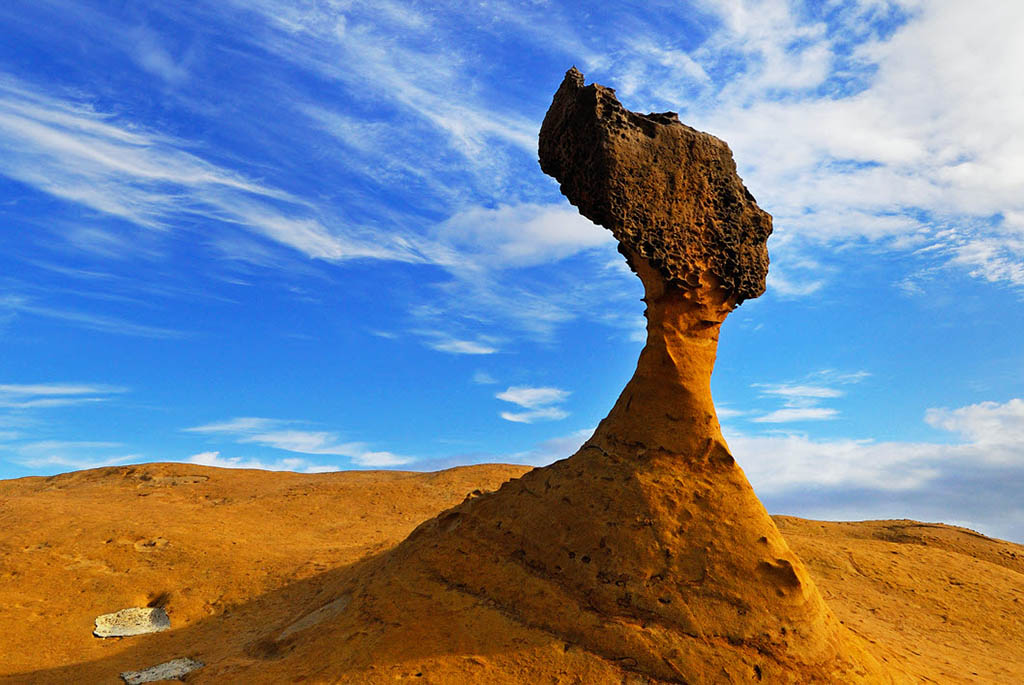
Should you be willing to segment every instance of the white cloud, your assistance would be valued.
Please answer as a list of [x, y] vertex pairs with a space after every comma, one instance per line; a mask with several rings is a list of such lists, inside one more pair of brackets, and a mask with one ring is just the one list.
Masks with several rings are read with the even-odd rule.
[[801, 421], [816, 421], [834, 419], [840, 414], [837, 409], [820, 406], [823, 401], [843, 397], [846, 393], [833, 385], [847, 385], [859, 383], [871, 374], [865, 371], [842, 373], [832, 369], [825, 369], [807, 375], [802, 380], [776, 384], [756, 383], [750, 387], [757, 389], [761, 397], [773, 398], [782, 400], [783, 407], [765, 414], [754, 416], [748, 420], [757, 423], [783, 423]]
[[362, 450], [352, 456], [353, 461], [359, 465], [367, 467], [389, 467], [401, 465], [409, 463], [413, 459], [384, 451], [368, 451]]
[[118, 456], [104, 457], [92, 459], [88, 458], [82, 458], [60, 454], [53, 454], [45, 456], [21, 458], [17, 460], [21, 465], [37, 469], [47, 469], [54, 467], [70, 470], [82, 470], [100, 468], [144, 461], [144, 456], [137, 454], [133, 454]]
[[751, 387], [760, 388], [761, 394], [779, 396], [784, 398], [788, 401], [796, 401], [806, 399], [816, 400], [820, 399], [841, 397], [844, 393], [838, 389], [820, 386], [781, 384], [777, 385], [763, 384], [755, 384]]
[[982, 278], [990, 282], [1005, 282], [1015, 286], [1024, 286], [1024, 239], [1013, 236], [1001, 236], [997, 237], [980, 237], [969, 239], [955, 249], [955, 256], [949, 261], [953, 264], [965, 267], [971, 276]]
[[541, 112], [533, 110], [524, 118], [520, 104], [505, 101], [506, 91], [484, 75], [476, 59], [460, 46], [467, 14], [517, 30], [528, 40], [579, 46], [584, 43], [554, 28], [563, 22], [556, 7], [544, 12], [544, 24], [529, 19], [531, 8], [503, 4], [496, 18], [489, 9], [442, 4], [412, 22], [380, 5], [351, 6], [323, 5], [298, 10], [287, 2], [239, 3], [260, 13], [269, 24], [252, 39], [301, 68], [337, 82], [347, 97], [299, 103], [296, 108], [317, 128], [339, 144], [331, 150], [342, 161], [346, 174], [355, 174], [390, 194], [402, 193], [401, 203], [378, 203], [371, 209], [390, 225], [424, 225], [423, 215], [444, 217], [422, 233], [408, 239], [416, 254], [452, 273], [452, 282], [433, 285], [424, 297], [439, 314], [418, 324], [446, 330], [444, 338], [425, 341], [436, 350], [459, 354], [488, 354], [500, 348], [494, 341], [477, 339], [460, 328], [460, 316], [517, 330], [537, 339], [550, 340], [558, 326], [592, 310], [606, 309], [615, 285], [561, 278], [524, 278], [521, 269], [546, 265], [591, 250], [607, 250], [613, 241], [608, 231], [595, 226], [564, 204], [548, 204], [552, 185], [536, 168], [536, 138]]
[[140, 454], [110, 455], [109, 451], [114, 448], [121, 447], [120, 443], [113, 442], [93, 441], [39, 440], [15, 445], [7, 445], [6, 449], [14, 453], [13, 461], [23, 466], [39, 469], [49, 469], [54, 467], [62, 469], [75, 470], [89, 469], [140, 461], [144, 458]]
[[715, 410], [717, 417], [721, 420], [726, 420], [746, 415], [748, 412], [720, 405], [716, 405]]
[[[482, 335], [476, 335], [474, 339], [466, 339], [438, 329], [428, 328], [420, 328], [410, 331], [416, 335], [422, 338], [427, 346], [435, 350], [452, 354], [475, 355], [486, 355], [498, 353], [501, 339], [494, 336]], [[432, 306], [422, 312], [422, 318], [432, 319], [437, 323], [443, 323], [443, 316], [437, 316], [441, 312]]]
[[253, 443], [282, 450], [310, 454], [354, 456], [362, 453], [362, 445], [355, 443], [338, 443], [336, 434], [324, 431], [312, 431], [288, 429], [272, 430], [239, 437], [237, 442], [244, 443]]
[[936, 463], [948, 461], [953, 455], [948, 446], [910, 443], [875, 443], [871, 441], [842, 439], [834, 440], [813, 440], [804, 436], [758, 436], [726, 435], [730, 448], [759, 494], [774, 495], [784, 491], [810, 487], [863, 488], [890, 490], [906, 490], [923, 487], [941, 473]]
[[20, 400], [5, 400], [0, 397], [0, 407], [15, 409], [38, 409], [63, 407], [84, 404], [106, 401], [106, 398], [92, 397], [70, 397], [68, 398], [51, 398]]
[[511, 386], [505, 390], [496, 394], [495, 398], [515, 404], [527, 410], [520, 412], [502, 411], [499, 415], [504, 419], [512, 422], [523, 423], [530, 423], [540, 420], [558, 420], [566, 418], [569, 414], [563, 408], [555, 406], [565, 401], [571, 393], [568, 391], [552, 387]]
[[[463, 55], [448, 40], [438, 49], [438, 27], [422, 16], [423, 21], [408, 21], [409, 12], [396, 13], [378, 5], [365, 5], [355, 12], [327, 6], [297, 11], [291, 3], [272, 1], [239, 3], [262, 14], [277, 30], [260, 36], [262, 46], [288, 60], [329, 79], [342, 82], [368, 100], [381, 99], [419, 123], [431, 126], [434, 138], [440, 133], [447, 141], [447, 150], [460, 153], [463, 163], [476, 169], [477, 173], [496, 172], [499, 177], [507, 171], [495, 165], [494, 145], [503, 143], [534, 154], [537, 124], [508, 109], [498, 111], [486, 100], [475, 95]], [[394, 153], [382, 147], [387, 159], [394, 158]], [[396, 41], [394, 35], [401, 35], [404, 39]]]
[[924, 420], [934, 427], [959, 433], [967, 440], [958, 444], [915, 442], [875, 442], [871, 440], [832, 439], [816, 440], [800, 435], [750, 436], [726, 430], [731, 449], [765, 504], [777, 512], [824, 519], [911, 518], [954, 523], [959, 520], [971, 520], [971, 528], [1011, 540], [1024, 541], [1024, 508], [1021, 504], [1019, 483], [1024, 482], [1024, 400], [1012, 399], [1004, 403], [986, 402], [955, 409], [928, 409]]
[[178, 339], [188, 337], [188, 333], [173, 329], [143, 324], [117, 317], [67, 309], [55, 308], [37, 304], [24, 297], [11, 297], [0, 300], [0, 310], [6, 310], [14, 314], [27, 314], [62, 321], [81, 328], [119, 335], [157, 339]]
[[[1024, 28], [1024, 5], [992, 1], [974, 5], [938, 1], [921, 4], [907, 23], [889, 37], [863, 42], [855, 52], [867, 88], [842, 95], [809, 95], [772, 103], [762, 73], [751, 73], [735, 82], [736, 102], [708, 108], [699, 115], [701, 125], [712, 126], [730, 142], [756, 196], [765, 195], [781, 232], [797, 231], [808, 240], [829, 242], [934, 232], [899, 214], [922, 210], [964, 225], [1003, 212], [1019, 212], [1024, 204], [1019, 189], [1024, 181], [1024, 144], [1015, 124], [1024, 113], [1024, 92], [1004, 85], [1015, 81], [1015, 65], [1024, 60], [1024, 48], [1015, 38]], [[955, 264], [967, 265], [973, 275], [1020, 285], [1024, 255], [994, 248], [984, 237], [989, 227], [974, 228]], [[772, 26], [760, 16], [765, 5], [775, 5], [770, 15], [788, 14], [788, 22], [797, 22], [796, 13], [781, 3], [733, 3], [729, 9], [709, 10], [744, 17], [731, 22], [734, 41], [749, 42], [751, 25]], [[766, 44], [757, 38], [750, 44], [768, 54], [785, 45], [791, 34], [784, 30]], [[834, 40], [808, 26], [807, 40], [820, 49], [835, 51]], [[850, 14], [847, 26], [852, 30], [862, 19]]]
[[773, 293], [786, 297], [804, 297], [819, 291], [825, 284], [824, 279], [800, 280], [792, 278], [784, 273], [778, 266], [774, 266], [768, 275], [767, 286]]
[[802, 421], [823, 420], [834, 419], [839, 413], [836, 409], [819, 407], [807, 407], [805, 408], [787, 408], [776, 410], [750, 420], [757, 423], [781, 423]]
[[129, 32], [127, 42], [130, 46], [130, 57], [145, 71], [162, 79], [169, 84], [177, 86], [182, 84], [189, 78], [189, 71], [186, 65], [187, 59], [175, 59], [156, 33], [144, 27], [140, 26]]
[[1024, 400], [1012, 399], [1002, 404], [990, 401], [954, 409], [937, 408], [929, 409], [925, 416], [925, 421], [931, 426], [960, 434], [974, 444], [985, 446], [1014, 446], [1020, 449], [1024, 444]]
[[568, 391], [552, 387], [511, 386], [505, 390], [496, 394], [496, 398], [519, 405], [525, 408], [537, 408], [548, 405], [563, 402], [572, 393]]
[[985, 402], [954, 409], [928, 409], [924, 420], [933, 427], [960, 434], [967, 440], [960, 444], [892, 442], [879, 443], [869, 440], [816, 440], [800, 435], [747, 436], [738, 432], [727, 435], [730, 446], [759, 492], [773, 494], [783, 490], [811, 486], [897, 490], [922, 488], [954, 467], [969, 469], [973, 466], [999, 467], [1007, 464], [1019, 469], [1024, 465], [1024, 399], [1011, 399], [1005, 403]]
[[312, 257], [335, 261], [364, 257], [410, 261], [423, 260], [397, 236], [361, 236], [349, 226], [328, 226], [307, 203], [290, 194], [211, 163], [185, 150], [187, 143], [152, 132], [79, 103], [52, 97], [0, 74], [0, 173], [61, 199], [153, 229], [166, 230], [179, 215], [198, 215], [243, 227]]
[[112, 395], [127, 392], [127, 388], [95, 384], [61, 383], [37, 383], [33, 384], [0, 384], [0, 408], [15, 409], [33, 409], [50, 408], [108, 401]]
[[114, 442], [90, 441], [76, 441], [42, 440], [23, 444], [18, 447], [19, 451], [25, 454], [30, 454], [41, 453], [72, 449], [88, 449], [118, 447], [122, 444]]
[[[184, 429], [187, 432], [224, 436], [239, 444], [253, 444], [302, 454], [343, 456], [360, 466], [394, 466], [411, 462], [413, 458], [382, 451], [371, 450], [362, 442], [341, 442], [337, 433], [326, 431], [303, 430], [291, 427], [300, 422], [257, 417], [240, 417]], [[288, 459], [273, 463], [278, 464], [288, 464]]]
[[519, 412], [503, 411], [499, 413], [500, 417], [508, 421], [518, 423], [531, 423], [541, 420], [560, 420], [567, 417], [569, 413], [563, 409], [556, 407], [545, 407]]
[[479, 370], [474, 373], [472, 380], [473, 383], [483, 385], [496, 384], [498, 381], [488, 373], [484, 371]]
[[476, 341], [460, 340], [452, 338], [437, 340], [428, 344], [430, 347], [439, 351], [455, 354], [483, 355], [496, 353], [499, 350], [488, 343]]
[[[1013, 220], [1024, 208], [1024, 142], [1016, 126], [1024, 112], [1024, 90], [1005, 86], [1017, 81], [1016, 66], [1024, 61], [1024, 46], [1017, 38], [1024, 29], [1024, 4], [990, 0], [975, 5], [949, 0], [929, 2], [839, 2], [812, 18], [800, 4], [783, 0], [700, 1], [695, 7], [659, 8], [659, 22], [633, 12], [633, 30], [616, 37], [595, 36], [615, 58], [595, 61], [594, 80], [618, 87], [628, 107], [657, 111], [683, 108], [683, 121], [728, 140], [748, 186], [776, 218], [771, 289], [781, 296], [805, 297], [819, 292], [828, 282], [821, 270], [792, 274], [790, 255], [777, 252], [781, 241], [791, 237], [811, 249], [866, 240], [893, 251], [939, 242], [943, 224], [962, 228], [958, 250], [930, 256], [933, 261], [964, 269], [973, 276], [1020, 287], [1024, 279], [1024, 249], [1013, 245]], [[696, 46], [689, 31], [671, 33], [665, 28], [695, 22], [714, 29]], [[1005, 216], [1004, 231], [991, 217]]]
[[280, 420], [256, 417], [238, 417], [227, 421], [217, 422], [184, 429], [188, 432], [207, 433], [244, 433], [268, 430], [282, 424]]
[[[612, 234], [581, 216], [575, 208], [562, 205], [521, 204], [517, 205], [501, 205], [495, 208], [473, 207], [462, 209], [441, 224], [435, 231], [436, 239], [451, 250], [452, 268], [482, 268], [498, 269], [531, 266], [560, 260], [586, 249], [613, 242]], [[442, 256], [438, 263], [445, 263]]]
[[[620, 314], [627, 302], [633, 308], [642, 291], [639, 279], [620, 270], [605, 268], [609, 259], [623, 260], [609, 244], [579, 253], [573, 258], [582, 262], [563, 269], [539, 268], [479, 270], [467, 267], [473, 261], [469, 258], [459, 267], [454, 260], [449, 268], [453, 279], [436, 285], [421, 297], [424, 304], [412, 308], [411, 313], [422, 329], [448, 330], [447, 336], [457, 339], [474, 339], [474, 331], [487, 330], [490, 337], [476, 336], [485, 346], [504, 350], [510, 343], [511, 334], [527, 336], [534, 340], [552, 343], [560, 327], [580, 318], [633, 333], [638, 319], [635, 315], [625, 317]], [[583, 269], [600, 277], [581, 279], [578, 275]]]
[[341, 469], [336, 466], [315, 464], [305, 459], [291, 458], [270, 462], [238, 457], [221, 457], [219, 451], [210, 451], [191, 455], [186, 461], [193, 464], [223, 468], [246, 469], [255, 469], [273, 471], [289, 471], [309, 473], [316, 473], [336, 471]]
[[0, 393], [25, 396], [98, 395], [128, 392], [126, 388], [106, 385], [67, 383], [36, 383], [34, 384], [0, 384]]

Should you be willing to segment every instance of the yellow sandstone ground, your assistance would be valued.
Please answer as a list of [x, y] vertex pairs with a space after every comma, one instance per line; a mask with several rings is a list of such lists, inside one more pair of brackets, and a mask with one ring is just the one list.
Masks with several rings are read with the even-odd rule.
[[[353, 578], [372, 575], [374, 565], [418, 525], [477, 491], [488, 491], [528, 470], [520, 465], [481, 465], [434, 473], [350, 472], [311, 475], [211, 468], [184, 464], [150, 464], [0, 482], [0, 683], [121, 683], [118, 674], [188, 655], [208, 664], [185, 679], [190, 683], [383, 682], [406, 679], [416, 682], [629, 683], [651, 682], [622, 665], [513, 620], [492, 606], [450, 606], [451, 611], [478, 623], [446, 637], [433, 628], [451, 622], [434, 615], [409, 615], [385, 632], [404, 637], [399, 643], [374, 646], [378, 663], [355, 665], [336, 629], [345, 619], [346, 593]], [[1024, 683], [1024, 547], [950, 526], [903, 521], [832, 523], [773, 517], [788, 544], [803, 562], [836, 618], [869, 644], [873, 656], [916, 683]], [[163, 605], [173, 622], [169, 632], [103, 641], [92, 636], [93, 619], [100, 614], [151, 603]], [[505, 636], [500, 652], [472, 642], [472, 634]], [[414, 597], [427, 586], [401, 588], [402, 595]], [[385, 634], [383, 627], [367, 624], [366, 633]], [[424, 597], [422, 607], [436, 606]]]

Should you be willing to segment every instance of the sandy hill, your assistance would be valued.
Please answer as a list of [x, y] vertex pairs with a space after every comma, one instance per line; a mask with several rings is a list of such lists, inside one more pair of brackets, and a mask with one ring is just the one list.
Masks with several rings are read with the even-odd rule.
[[[338, 633], [352, 579], [374, 565], [426, 518], [526, 472], [523, 466], [483, 465], [432, 473], [350, 472], [309, 475], [219, 469], [181, 464], [151, 464], [0, 482], [0, 683], [121, 683], [119, 672], [140, 669], [186, 655], [208, 664], [186, 678], [189, 683], [378, 682], [614, 683], [646, 681], [621, 664], [514, 622], [490, 608], [468, 632], [514, 644], [499, 651], [466, 641], [467, 635], [435, 635], [433, 628], [443, 616], [406, 615], [407, 642], [386, 645], [388, 657], [366, 665], [346, 648], [346, 635]], [[951, 526], [903, 521], [834, 523], [775, 516], [776, 524], [807, 567], [838, 620], [870, 644], [877, 657], [919, 683], [1024, 683], [1024, 547]], [[161, 603], [172, 620], [171, 632], [103, 641], [91, 635], [95, 616], [148, 603]]]

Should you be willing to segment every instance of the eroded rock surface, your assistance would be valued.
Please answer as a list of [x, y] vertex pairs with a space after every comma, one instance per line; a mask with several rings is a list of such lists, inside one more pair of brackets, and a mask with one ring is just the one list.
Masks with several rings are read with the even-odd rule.
[[759, 208], [739, 177], [728, 144], [679, 122], [676, 112], [641, 114], [626, 110], [617, 100], [613, 89], [594, 84], [585, 87], [583, 75], [574, 68], [567, 73], [544, 120], [540, 134], [539, 154], [542, 170], [560, 181], [562, 193], [589, 219], [611, 230], [628, 257], [635, 253], [659, 271], [667, 283], [685, 289], [697, 287], [702, 274], [709, 271], [739, 302], [763, 294], [769, 262], [766, 241], [772, 230], [771, 216]]
[[205, 665], [200, 661], [188, 658], [179, 658], [141, 670], [123, 672], [119, 675], [127, 685], [141, 685], [148, 683], [182, 679], [186, 675], [203, 667]]
[[170, 628], [170, 620], [163, 608], [134, 607], [99, 616], [95, 620], [94, 636], [102, 638], [115, 637], [125, 637], [160, 632]]

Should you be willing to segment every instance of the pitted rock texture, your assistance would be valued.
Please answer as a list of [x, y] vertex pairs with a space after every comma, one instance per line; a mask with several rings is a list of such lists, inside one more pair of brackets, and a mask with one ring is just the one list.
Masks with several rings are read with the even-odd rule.
[[94, 636], [102, 638], [115, 637], [125, 637], [160, 632], [170, 629], [170, 620], [163, 608], [133, 607], [120, 610], [116, 612], [99, 616], [95, 620]]
[[574, 68], [567, 73], [544, 120], [540, 134], [539, 151], [542, 170], [560, 181], [562, 193], [589, 219], [609, 229], [628, 251], [646, 259], [668, 282], [684, 290], [695, 286], [705, 269], [735, 298], [735, 304], [763, 294], [769, 262], [766, 241], [773, 228], [770, 215], [760, 209], [738, 176], [729, 146], [720, 139], [682, 124], [674, 112], [643, 114], [628, 111], [617, 100], [613, 89], [594, 84], [585, 87], [583, 75]]
[[201, 661], [185, 658], [178, 658], [142, 670], [121, 672], [120, 676], [127, 685], [141, 685], [148, 683], [175, 680], [181, 680], [187, 675], [205, 666]]

